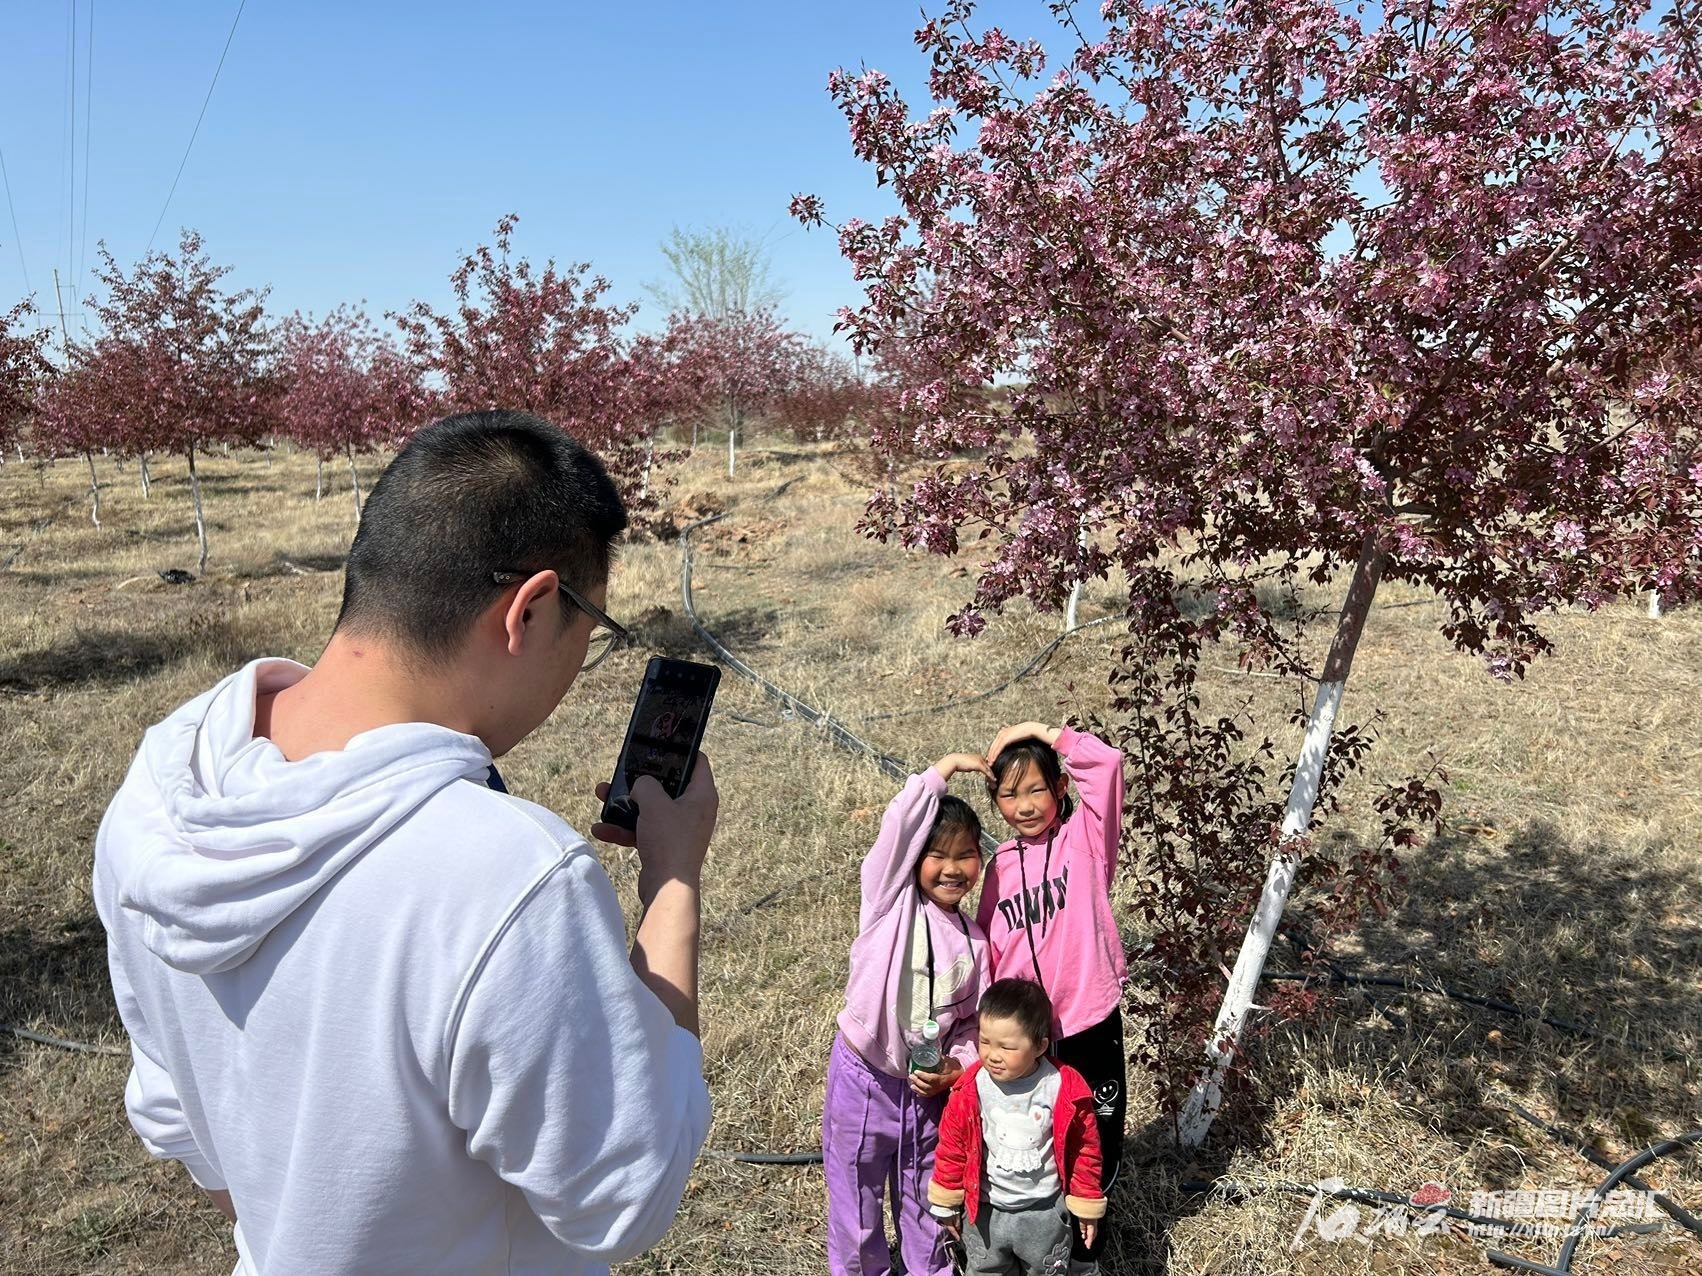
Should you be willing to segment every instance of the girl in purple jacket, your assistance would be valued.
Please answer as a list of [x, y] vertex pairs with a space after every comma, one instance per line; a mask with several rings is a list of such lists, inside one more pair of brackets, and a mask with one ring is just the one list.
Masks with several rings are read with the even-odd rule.
[[[1126, 1101], [1126, 1065], [1120, 1004], [1126, 976], [1125, 955], [1111, 907], [1110, 892], [1116, 869], [1124, 792], [1121, 752], [1093, 735], [1028, 721], [1001, 729], [990, 748], [989, 794], [1014, 835], [989, 860], [976, 916], [991, 945], [993, 970], [998, 978], [1026, 978], [1040, 983], [1054, 1007], [1052, 1058], [1079, 1071], [1092, 1089], [1102, 1149], [1104, 1187], [1108, 1196], [1121, 1159]], [[1083, 1245], [1078, 1232], [1072, 1254], [1072, 1271], [1093, 1271], [1108, 1231], [1100, 1227], [1094, 1246]], [[1073, 779], [1080, 802], [1071, 801], [1067, 786]]]
[[[908, 1276], [949, 1276], [951, 1266], [943, 1233], [928, 1209], [926, 1191], [947, 1091], [965, 1066], [978, 1057], [976, 1006], [990, 979], [988, 945], [980, 926], [958, 911], [981, 875], [980, 822], [968, 804], [946, 793], [947, 780], [962, 770], [993, 777], [987, 758], [952, 753], [908, 781], [886, 810], [878, 839], [863, 862], [859, 934], [852, 946], [846, 1000], [828, 1067], [823, 1122], [823, 1153], [828, 1196], [828, 1253], [831, 1276], [886, 1276], [891, 1268], [882, 1201], [890, 1184], [901, 1256]], [[941, 1064], [935, 1072], [912, 1071], [910, 1053], [930, 1019], [937, 1024]]]

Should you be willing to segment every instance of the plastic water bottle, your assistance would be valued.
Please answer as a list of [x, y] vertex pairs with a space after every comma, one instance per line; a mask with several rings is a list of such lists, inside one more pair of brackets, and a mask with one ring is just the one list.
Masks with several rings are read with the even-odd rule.
[[938, 1041], [940, 1031], [939, 1024], [931, 1019], [923, 1021], [920, 1039], [912, 1044], [909, 1054], [910, 1070], [933, 1073], [938, 1070], [942, 1060], [942, 1056]]

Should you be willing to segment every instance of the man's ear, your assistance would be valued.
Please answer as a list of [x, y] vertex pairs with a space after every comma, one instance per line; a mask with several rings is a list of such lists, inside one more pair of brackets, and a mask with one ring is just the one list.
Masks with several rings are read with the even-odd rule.
[[509, 655], [516, 656], [521, 654], [528, 632], [536, 623], [542, 610], [550, 603], [557, 590], [558, 576], [553, 570], [544, 570], [533, 575], [519, 585], [514, 595], [503, 612], [502, 621], [506, 639], [506, 648]]

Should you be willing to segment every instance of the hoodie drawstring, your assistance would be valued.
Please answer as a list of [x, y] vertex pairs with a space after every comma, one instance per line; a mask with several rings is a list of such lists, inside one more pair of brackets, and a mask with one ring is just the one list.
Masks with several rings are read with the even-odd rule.
[[[1027, 843], [1019, 838], [1017, 843], [1019, 852], [1019, 872], [1021, 877], [1023, 926], [1030, 951], [1035, 980], [1045, 993], [1046, 988], [1041, 974], [1036, 945], [1032, 931], [1033, 917], [1029, 907], [1030, 894], [1026, 870], [1026, 857]], [[1048, 835], [1043, 859], [1042, 876], [1042, 891], [1049, 891], [1048, 880], [1050, 855], [1056, 833], [1055, 827]], [[1046, 934], [1046, 913], [1042, 908], [1042, 939]]]

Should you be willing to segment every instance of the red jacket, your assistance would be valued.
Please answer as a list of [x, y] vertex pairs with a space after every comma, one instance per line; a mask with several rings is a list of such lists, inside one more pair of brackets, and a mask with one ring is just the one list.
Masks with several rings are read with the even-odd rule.
[[[934, 1170], [928, 1189], [929, 1203], [945, 1208], [964, 1208], [970, 1223], [979, 1220], [985, 1155], [980, 1103], [976, 1080], [982, 1065], [977, 1061], [955, 1082], [940, 1125]], [[1064, 1185], [1066, 1207], [1072, 1215], [1086, 1219], [1102, 1218], [1107, 1208], [1101, 1185], [1102, 1155], [1091, 1090], [1079, 1072], [1066, 1065], [1056, 1064], [1060, 1075], [1059, 1095], [1053, 1114], [1053, 1146], [1060, 1183]]]

